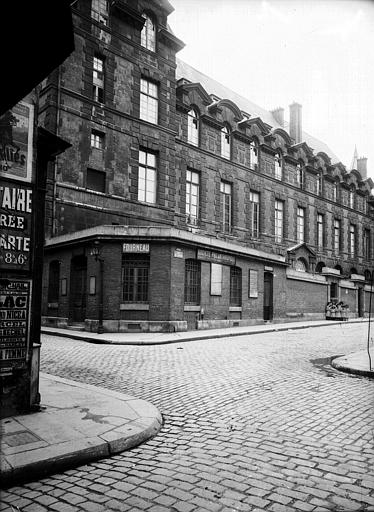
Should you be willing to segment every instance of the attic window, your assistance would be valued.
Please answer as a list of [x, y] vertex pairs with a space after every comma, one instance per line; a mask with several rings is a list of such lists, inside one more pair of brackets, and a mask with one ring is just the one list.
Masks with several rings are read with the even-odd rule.
[[143, 13], [145, 20], [141, 33], [141, 45], [145, 48], [149, 50], [154, 52], [156, 47], [156, 29], [155, 24], [152, 20], [147, 14]]

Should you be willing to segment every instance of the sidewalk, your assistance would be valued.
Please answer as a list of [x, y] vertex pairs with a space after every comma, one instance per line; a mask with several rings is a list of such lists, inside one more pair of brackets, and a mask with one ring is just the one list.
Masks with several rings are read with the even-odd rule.
[[374, 378], [374, 348], [370, 348], [371, 363], [371, 367], [370, 364], [369, 356], [366, 350], [353, 353], [333, 359], [330, 365], [339, 370], [347, 373], [354, 374], [371, 378]]
[[1, 458], [0, 475], [1, 487], [7, 487], [26, 480], [32, 480], [101, 458], [104, 458], [131, 448], [154, 436], [161, 428], [162, 418], [158, 409], [149, 402], [116, 392], [41, 373], [40, 378], [40, 389], [42, 401], [42, 410], [38, 412], [6, 418], [0, 421], [1, 437]]
[[100, 334], [84, 331], [77, 331], [70, 329], [62, 329], [50, 327], [41, 327], [41, 333], [46, 334], [64, 337], [100, 344], [139, 345], [153, 345], [185, 342], [217, 338], [237, 336], [258, 334], [270, 332], [291, 330], [317, 327], [356, 323], [367, 322], [368, 320], [364, 318], [341, 321], [343, 322], [324, 320], [304, 321], [298, 321], [283, 323], [276, 323], [257, 325], [204, 330], [169, 333], [138, 332], [134, 333], [125, 332], [121, 333], [106, 333]]

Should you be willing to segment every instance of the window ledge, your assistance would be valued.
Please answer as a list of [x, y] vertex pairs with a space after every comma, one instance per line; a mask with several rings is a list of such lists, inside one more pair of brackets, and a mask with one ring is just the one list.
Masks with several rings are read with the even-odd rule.
[[201, 306], [199, 305], [191, 305], [185, 304], [184, 307], [184, 311], [187, 312], [200, 312]]
[[242, 312], [242, 307], [240, 306], [230, 306], [229, 308], [229, 312]]
[[121, 303], [120, 306], [120, 310], [147, 310], [148, 312], [149, 308], [149, 304], [139, 303]]

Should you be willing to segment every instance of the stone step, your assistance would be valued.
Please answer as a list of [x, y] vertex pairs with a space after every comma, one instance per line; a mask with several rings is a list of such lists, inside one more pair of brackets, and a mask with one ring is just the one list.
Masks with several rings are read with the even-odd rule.
[[84, 331], [85, 329], [85, 324], [83, 323], [71, 323], [66, 326], [67, 331], [68, 330], [80, 331]]

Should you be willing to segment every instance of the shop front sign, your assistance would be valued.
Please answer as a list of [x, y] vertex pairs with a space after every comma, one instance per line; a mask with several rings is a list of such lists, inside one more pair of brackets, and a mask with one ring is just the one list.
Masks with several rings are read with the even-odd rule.
[[235, 258], [234, 256], [209, 250], [202, 249], [198, 249], [197, 252], [197, 259], [206, 261], [228, 265], [235, 265]]
[[22, 369], [27, 367], [29, 343], [30, 300], [31, 296], [31, 280], [5, 279], [0, 279], [0, 375], [9, 374], [15, 369]]
[[123, 246], [123, 253], [148, 253], [149, 251], [149, 244], [145, 243], [124, 243]]

